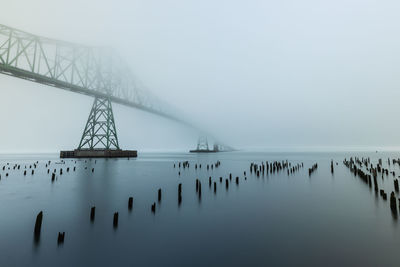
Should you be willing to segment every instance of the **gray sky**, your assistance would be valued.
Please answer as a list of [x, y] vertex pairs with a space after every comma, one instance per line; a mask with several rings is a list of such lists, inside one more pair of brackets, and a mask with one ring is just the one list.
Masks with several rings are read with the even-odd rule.
[[[16, 0], [10, 1], [0, 0], [2, 8], [0, 23], [43, 36], [98, 46], [112, 46], [128, 61], [136, 77], [158, 96], [183, 111], [194, 123], [202, 126], [227, 143], [237, 147], [269, 148], [274, 149], [282, 148], [349, 146], [400, 146], [399, 132], [400, 126], [395, 117], [399, 114], [400, 32], [399, 1], [342, 0], [330, 1], [305, 0], [301, 1], [247, 1], [131, 0], [67, 0]], [[77, 147], [93, 100], [88, 97], [1, 75], [0, 106], [1, 118], [0, 151], [55, 151]], [[123, 148], [140, 149], [187, 149], [196, 142], [197, 134], [179, 125], [136, 110], [114, 105], [120, 143]]]

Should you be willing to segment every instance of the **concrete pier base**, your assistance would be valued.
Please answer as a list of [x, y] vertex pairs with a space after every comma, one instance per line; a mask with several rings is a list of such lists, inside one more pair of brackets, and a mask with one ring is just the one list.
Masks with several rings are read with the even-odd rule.
[[207, 149], [208, 150], [204, 149], [196, 149], [194, 150], [190, 150], [190, 153], [212, 153], [221, 152], [217, 150], [213, 150]]
[[135, 150], [119, 150], [115, 149], [111, 150], [103, 149], [96, 150], [98, 149], [92, 150], [82, 150], [74, 149], [76, 150], [68, 151], [60, 151], [60, 158], [124, 158], [137, 157], [137, 151]]

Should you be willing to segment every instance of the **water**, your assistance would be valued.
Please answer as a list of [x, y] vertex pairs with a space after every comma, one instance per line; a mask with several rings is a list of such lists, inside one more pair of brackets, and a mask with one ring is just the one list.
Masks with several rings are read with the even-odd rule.
[[[390, 215], [389, 200], [385, 201], [343, 165], [342, 160], [351, 156], [370, 157], [374, 165], [379, 158], [383, 158], [383, 166], [387, 168], [387, 158], [399, 158], [400, 153], [255, 153], [233, 152], [215, 154], [143, 153], [136, 159], [101, 159], [88, 161], [80, 160], [76, 162], [67, 159], [66, 164], [54, 164], [60, 161], [55, 155], [0, 156], [0, 166], [17, 163], [23, 165], [39, 161], [35, 174], [23, 176], [23, 170], [1, 170], [0, 193], [0, 266], [356, 266], [398, 266], [400, 242], [399, 222]], [[283, 172], [258, 178], [249, 172], [250, 162], [287, 160], [293, 164], [304, 162], [304, 168], [290, 176]], [[37, 245], [34, 241], [33, 230], [36, 216], [41, 209], [44, 215], [40, 241]], [[45, 166], [48, 160], [52, 161], [50, 170], [63, 168], [64, 172], [53, 184]], [[383, 179], [378, 176], [378, 182], [389, 194], [393, 189], [393, 177], [389, 175]], [[191, 164], [189, 169], [181, 170], [181, 176], [173, 164], [187, 159]], [[219, 177], [228, 178], [230, 172], [234, 175], [229, 190], [225, 190], [225, 181], [219, 184]], [[195, 178], [200, 178], [202, 185], [201, 201], [195, 192]], [[66, 232], [64, 245], [57, 246], [57, 232]], [[218, 183], [216, 195], [208, 185], [208, 176]], [[119, 228], [113, 229], [113, 213], [119, 211]], [[212, 164], [218, 160], [222, 163], [219, 168], [207, 171], [206, 164]], [[89, 218], [91, 206], [96, 206], [96, 217], [93, 224]], [[178, 205], [178, 183], [182, 183], [182, 204]], [[318, 168], [309, 178], [308, 169], [313, 163], [318, 163]], [[128, 199], [130, 195], [134, 197], [133, 211], [128, 212]], [[331, 159], [338, 162], [333, 175], [329, 172]], [[157, 189], [162, 188], [162, 201], [157, 202]], [[391, 164], [390, 169], [400, 174], [400, 166]], [[152, 202], [157, 203], [155, 215], [150, 212]], [[68, 167], [76, 166], [77, 171], [65, 172]], [[234, 182], [236, 175], [241, 179], [238, 187]], [[202, 169], [194, 169], [196, 163], [202, 163]], [[247, 180], [244, 180], [243, 170], [247, 172]]]

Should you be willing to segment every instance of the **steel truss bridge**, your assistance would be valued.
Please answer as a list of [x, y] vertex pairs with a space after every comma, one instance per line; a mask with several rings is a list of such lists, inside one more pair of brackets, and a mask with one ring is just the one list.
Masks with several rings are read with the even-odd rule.
[[148, 91], [138, 87], [128, 66], [111, 48], [93, 47], [42, 37], [6, 26], [0, 24], [0, 73], [58, 88], [94, 97], [94, 102], [91, 110], [77, 150], [115, 149], [120, 150], [111, 102], [149, 112], [169, 119], [189, 125], [189, 124], [166, 110], [174, 110]]

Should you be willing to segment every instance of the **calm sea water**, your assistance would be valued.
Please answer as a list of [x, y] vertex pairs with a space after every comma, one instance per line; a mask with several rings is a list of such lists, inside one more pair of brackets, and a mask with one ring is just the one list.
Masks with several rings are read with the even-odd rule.
[[[0, 170], [0, 266], [400, 266], [400, 222], [391, 216], [389, 201], [385, 201], [343, 165], [343, 158], [352, 156], [369, 157], [375, 165], [379, 158], [383, 158], [383, 166], [387, 167], [387, 158], [400, 158], [400, 153], [255, 153], [234, 152], [213, 154], [165, 153], [141, 153], [137, 159], [108, 159], [67, 161], [62, 165], [56, 155], [1, 155], [0, 167], [6, 166], [6, 170]], [[289, 176], [284, 172], [257, 177], [249, 172], [250, 162], [287, 160], [293, 164], [304, 162], [304, 169]], [[33, 232], [36, 215], [43, 210], [43, 224], [39, 243], [34, 243]], [[393, 190], [393, 176], [378, 178], [379, 185], [389, 193]], [[57, 179], [53, 184], [44, 164], [51, 160], [50, 170], [57, 169]], [[39, 161], [34, 175], [29, 171], [24, 177], [23, 168]], [[174, 168], [172, 164], [188, 160], [191, 168], [182, 169]], [[228, 178], [230, 172], [233, 176], [229, 189], [225, 189], [225, 181], [219, 184], [219, 177]], [[196, 177], [202, 182], [202, 197], [198, 198], [195, 185]], [[57, 232], [66, 232], [64, 245], [57, 245]], [[210, 175], [217, 184], [216, 194], [207, 186]], [[119, 228], [113, 229], [113, 212], [119, 212]], [[219, 168], [207, 171], [206, 164], [212, 164], [218, 160], [222, 163]], [[93, 224], [89, 218], [91, 206], [96, 206], [96, 217]], [[182, 183], [182, 204], [178, 205], [178, 183]], [[309, 177], [307, 169], [318, 162], [318, 169]], [[128, 211], [128, 199], [130, 195], [134, 197], [133, 211]], [[331, 159], [338, 163], [332, 176], [330, 171]], [[392, 164], [389, 168], [400, 175], [400, 166]], [[158, 204], [156, 191], [162, 188], [162, 200]], [[157, 202], [155, 215], [151, 211], [152, 202]], [[21, 164], [21, 170], [12, 170], [13, 164]], [[75, 166], [77, 171], [66, 172], [66, 168]], [[237, 175], [241, 179], [238, 186], [233, 181]], [[195, 163], [202, 164], [202, 169], [194, 169]], [[64, 171], [63, 175], [58, 175], [61, 167]], [[243, 171], [248, 173], [245, 181]]]

